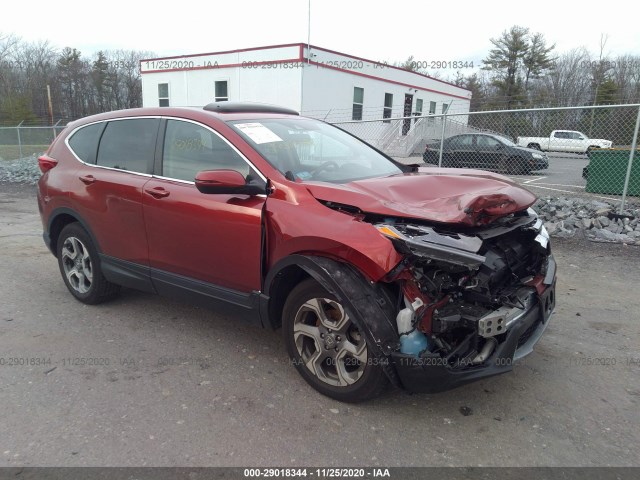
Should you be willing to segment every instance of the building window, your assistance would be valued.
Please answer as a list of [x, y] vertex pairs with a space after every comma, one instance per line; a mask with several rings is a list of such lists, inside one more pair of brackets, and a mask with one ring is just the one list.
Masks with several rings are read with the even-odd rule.
[[[384, 104], [383, 114], [383, 118], [391, 118], [392, 114], [393, 94], [387, 93], [385, 93]], [[383, 123], [391, 123], [388, 120]]]
[[363, 114], [363, 108], [364, 88], [354, 87], [353, 102], [352, 116], [352, 120], [362, 120]]
[[449, 106], [449, 104], [445, 103], [443, 103], [442, 106], [442, 113], [445, 114], [447, 113]]
[[434, 101], [430, 101], [429, 114], [435, 114], [436, 112], [436, 102]]
[[215, 81], [215, 102], [225, 101], [229, 101], [228, 92], [228, 83], [225, 79], [225, 81]]
[[170, 105], [169, 102], [169, 84], [167, 83], [160, 83], [162, 84], [158, 84], [158, 96], [159, 106], [162, 107], [167, 107]]
[[421, 99], [417, 99], [416, 101], [415, 116], [420, 116], [422, 115], [423, 105], [423, 100]]

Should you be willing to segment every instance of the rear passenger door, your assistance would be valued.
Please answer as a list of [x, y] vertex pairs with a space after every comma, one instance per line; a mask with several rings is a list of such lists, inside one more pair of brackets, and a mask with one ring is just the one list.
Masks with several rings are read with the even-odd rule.
[[556, 131], [553, 138], [552, 145], [550, 145], [549, 150], [552, 150], [561, 152], [570, 151], [570, 137], [569, 132], [560, 131]]
[[163, 124], [164, 136], [155, 175], [144, 187], [144, 214], [149, 245], [149, 255], [154, 281], [159, 291], [179, 287], [217, 295], [211, 288], [221, 287], [245, 293], [261, 290], [260, 268], [262, 231], [261, 226], [262, 210], [266, 196], [203, 194], [194, 185], [195, 174], [204, 170], [229, 169], [239, 171], [245, 178], [264, 179], [235, 148], [219, 134], [210, 128], [195, 122], [168, 118]]
[[492, 137], [484, 135], [477, 135], [476, 138], [477, 160], [476, 167], [478, 168], [494, 170], [501, 167], [504, 163], [504, 149], [502, 145], [499, 141]]
[[144, 265], [148, 265], [148, 248], [143, 218], [142, 199], [143, 186], [150, 179], [160, 122], [160, 118], [136, 118], [102, 122], [84, 127], [73, 134], [69, 140], [69, 145], [79, 159], [83, 162], [74, 176], [74, 184], [70, 190], [70, 198], [72, 205], [94, 234], [102, 254], [117, 259]]

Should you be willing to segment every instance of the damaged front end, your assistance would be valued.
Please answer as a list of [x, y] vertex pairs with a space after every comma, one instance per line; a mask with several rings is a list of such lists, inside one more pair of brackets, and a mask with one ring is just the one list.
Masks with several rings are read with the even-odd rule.
[[500, 218], [483, 227], [459, 228], [418, 224], [407, 219], [384, 218], [374, 224], [378, 231], [390, 239], [404, 259], [384, 280], [398, 285], [397, 321], [400, 344], [389, 353], [402, 384], [407, 390], [425, 392], [441, 391], [485, 377], [503, 373], [512, 369], [514, 361], [530, 353], [545, 329], [555, 306], [556, 264], [550, 251], [548, 234], [533, 210], [527, 209]]

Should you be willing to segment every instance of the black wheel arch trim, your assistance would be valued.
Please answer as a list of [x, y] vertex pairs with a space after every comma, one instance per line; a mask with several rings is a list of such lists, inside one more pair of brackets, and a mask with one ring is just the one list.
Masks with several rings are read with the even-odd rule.
[[47, 231], [42, 233], [47, 245], [52, 253], [57, 256], [56, 248], [53, 246], [57, 243], [57, 238], [51, 238], [51, 229], [56, 219], [61, 215], [68, 215], [74, 218], [82, 226], [89, 236], [96, 250], [100, 254], [102, 251], [96, 237], [95, 236], [85, 220], [75, 211], [67, 207], [58, 207], [52, 211], [47, 224]]
[[[270, 290], [274, 280], [286, 267], [295, 266], [300, 268], [332, 294], [349, 310], [354, 322], [366, 336], [373, 354], [379, 358], [386, 357], [399, 346], [399, 336], [397, 332], [395, 317], [395, 305], [393, 299], [379, 283], [370, 282], [356, 269], [350, 265], [327, 257], [295, 254], [280, 260], [268, 273], [265, 279], [261, 305], [261, 316], [265, 325], [277, 325], [276, 319], [268, 318]], [[394, 367], [386, 365], [385, 372], [394, 385], [400, 385]], [[384, 367], [387, 362], [382, 362]]]

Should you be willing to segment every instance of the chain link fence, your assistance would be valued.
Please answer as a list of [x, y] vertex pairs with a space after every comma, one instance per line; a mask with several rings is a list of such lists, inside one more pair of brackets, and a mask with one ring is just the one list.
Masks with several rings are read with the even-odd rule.
[[[638, 159], [637, 138], [640, 121], [640, 104], [625, 105], [593, 106], [468, 112], [456, 112], [397, 118], [387, 118], [356, 121], [333, 121], [335, 125], [344, 129], [404, 163], [425, 163], [431, 166], [449, 168], [478, 168], [505, 174], [541, 196], [570, 196], [589, 197], [619, 204], [621, 212], [627, 203], [640, 204], [640, 159]], [[29, 126], [21, 125], [0, 127], [0, 161], [17, 161], [42, 153], [65, 126], [58, 123], [52, 126]]]
[[637, 138], [640, 119], [640, 104], [508, 110], [435, 114], [388, 119], [334, 122], [338, 126], [404, 163], [425, 163], [430, 166], [450, 168], [473, 168], [493, 171], [507, 175], [539, 195], [578, 196], [620, 203], [620, 212], [628, 202], [640, 203], [640, 161], [637, 154]]
[[55, 138], [66, 126], [59, 123], [52, 126], [25, 126], [21, 124], [14, 126], [0, 126], [0, 160], [5, 161], [16, 160], [36, 155], [47, 150], [49, 146]]

